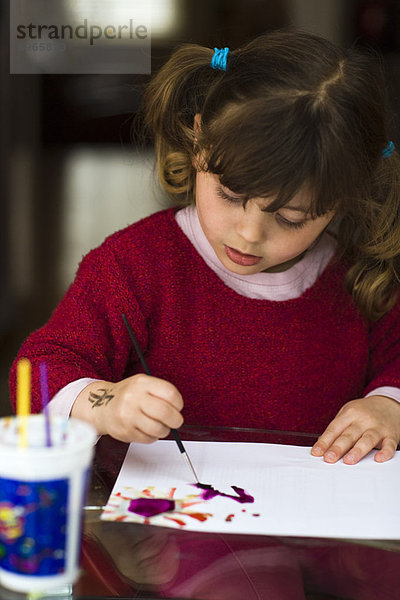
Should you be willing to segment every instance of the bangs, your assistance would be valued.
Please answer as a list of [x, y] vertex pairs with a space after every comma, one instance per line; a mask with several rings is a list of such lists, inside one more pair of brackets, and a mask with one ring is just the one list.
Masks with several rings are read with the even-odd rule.
[[201, 168], [219, 176], [221, 184], [243, 198], [244, 202], [251, 198], [259, 197], [271, 200], [268, 210], [273, 212], [284, 206], [300, 191], [306, 191], [310, 202], [308, 209], [310, 215], [315, 218], [335, 209], [352, 194], [357, 193], [351, 180], [351, 174], [346, 174], [346, 149], [338, 149], [338, 145], [329, 133], [326, 123], [317, 123], [322, 119], [311, 105], [309, 93], [299, 93], [293, 97], [278, 98], [276, 94], [270, 99], [263, 98], [261, 107], [258, 99], [244, 105], [231, 105], [223, 114], [216, 116], [209, 122], [203, 119], [198, 139], [198, 148], [204, 160]]

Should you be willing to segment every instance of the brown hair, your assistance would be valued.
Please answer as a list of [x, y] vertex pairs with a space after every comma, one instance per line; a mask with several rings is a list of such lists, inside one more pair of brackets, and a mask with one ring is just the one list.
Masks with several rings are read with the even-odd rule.
[[[396, 301], [400, 270], [400, 160], [396, 152], [384, 159], [381, 151], [388, 145], [389, 133], [386, 86], [381, 61], [374, 52], [354, 48], [345, 50], [316, 35], [295, 31], [274, 31], [258, 37], [243, 47], [229, 53], [226, 71], [212, 69], [210, 65], [214, 50], [196, 45], [185, 45], [177, 49], [148, 85], [144, 98], [144, 120], [154, 136], [158, 174], [165, 191], [175, 202], [189, 203], [194, 201], [195, 157], [203, 156], [201, 168], [219, 175], [222, 184], [246, 199], [253, 197], [275, 197], [269, 206], [271, 211], [278, 210], [305, 186], [310, 192], [311, 212], [315, 217], [335, 209], [339, 252], [349, 262], [346, 284], [356, 303], [370, 320], [379, 319]], [[194, 116], [201, 113], [201, 131], [194, 131]]]

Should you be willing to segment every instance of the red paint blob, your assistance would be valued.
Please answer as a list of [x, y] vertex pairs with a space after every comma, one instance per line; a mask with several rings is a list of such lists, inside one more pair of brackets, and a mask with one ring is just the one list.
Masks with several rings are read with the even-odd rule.
[[186, 524], [183, 520], [176, 518], [166, 516], [165, 519], [176, 522], [178, 525], [182, 526], [182, 527], [186, 525]]
[[208, 513], [184, 513], [188, 516], [202, 522], [207, 520], [208, 516], [213, 516]]

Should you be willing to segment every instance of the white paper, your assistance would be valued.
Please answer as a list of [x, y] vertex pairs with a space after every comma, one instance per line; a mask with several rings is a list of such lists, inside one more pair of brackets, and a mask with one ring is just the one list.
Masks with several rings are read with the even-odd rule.
[[[309, 447], [270, 444], [210, 442], [183, 442], [202, 484], [208, 484], [225, 493], [235, 495], [231, 486], [238, 486], [254, 497], [254, 503], [241, 504], [231, 498], [217, 497], [206, 501], [201, 499], [202, 491], [193, 486], [191, 472], [174, 441], [161, 440], [151, 445], [131, 444], [102, 517], [106, 520], [145, 522], [155, 525], [198, 531], [291, 536], [303, 536], [361, 539], [400, 539], [400, 452], [396, 452], [394, 458], [384, 463], [375, 463], [372, 452], [356, 465], [346, 465], [341, 461], [334, 464], [325, 463], [322, 458], [311, 456]], [[194, 504], [145, 519], [129, 510], [130, 499], [149, 496], [168, 497]], [[194, 515], [204, 515], [204, 521]]]

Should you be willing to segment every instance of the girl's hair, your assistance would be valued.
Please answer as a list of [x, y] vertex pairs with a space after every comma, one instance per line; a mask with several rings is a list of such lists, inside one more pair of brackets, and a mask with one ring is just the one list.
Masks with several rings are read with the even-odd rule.
[[[154, 135], [157, 168], [162, 185], [169, 196], [179, 203], [193, 203], [196, 167], [218, 175], [222, 184], [247, 200], [253, 197], [274, 198], [268, 208], [275, 212], [303, 188], [309, 191], [311, 216], [320, 216], [334, 209], [339, 251], [350, 265], [345, 283], [358, 306], [370, 320], [378, 319], [393, 306], [396, 300], [400, 271], [400, 159], [396, 152], [386, 158], [381, 154], [390, 139], [386, 88], [381, 61], [371, 50], [343, 49], [316, 35], [295, 31], [274, 31], [265, 34], [228, 54], [226, 71], [213, 69], [210, 65], [214, 50], [196, 45], [185, 45], [177, 49], [148, 85], [144, 98], [144, 122]], [[194, 126], [194, 115], [201, 114], [201, 126], [197, 131]]]

